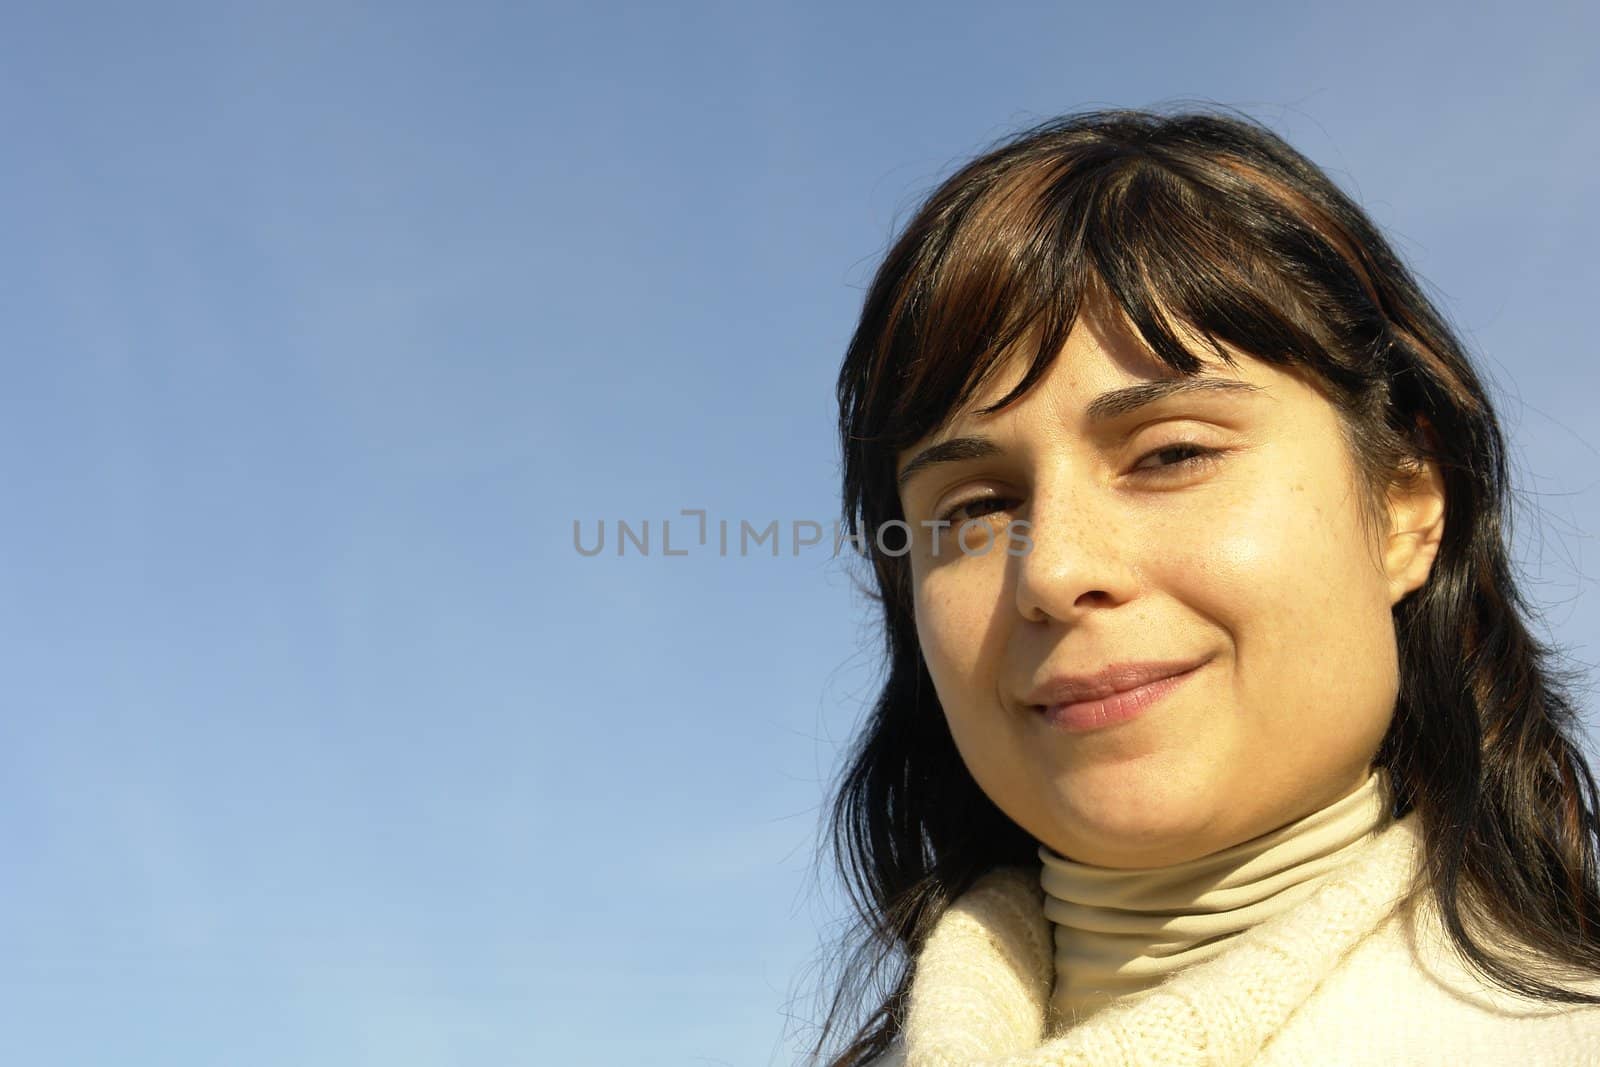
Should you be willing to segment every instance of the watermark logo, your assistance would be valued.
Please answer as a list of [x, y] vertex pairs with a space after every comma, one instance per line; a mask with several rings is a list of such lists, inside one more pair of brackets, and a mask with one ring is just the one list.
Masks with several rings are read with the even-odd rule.
[[[679, 517], [694, 519], [693, 529], [683, 529], [688, 523], [680, 522], [676, 543], [672, 519], [660, 519], [658, 538], [652, 540], [652, 520], [616, 520], [610, 524], [610, 555], [683, 556], [714, 551], [719, 557], [768, 554], [775, 559], [781, 555], [786, 533], [790, 556], [798, 557], [803, 550], [828, 543], [823, 534], [830, 527], [810, 519], [772, 520], [759, 527], [742, 518], [732, 528], [728, 519], [716, 519], [714, 550], [711, 525], [706, 509], [681, 509]], [[973, 518], [957, 526], [948, 520], [923, 520], [914, 524], [930, 531], [927, 554], [936, 558], [949, 555], [946, 542], [953, 527], [957, 551], [963, 556], [982, 556], [999, 549], [1011, 556], [1024, 556], [1033, 548], [1028, 520], [1012, 520], [999, 529], [985, 518]], [[880, 555], [895, 557], [907, 555], [914, 544], [913, 524], [895, 518], [880, 525], [872, 534], [872, 545]], [[586, 522], [575, 518], [572, 523], [574, 549], [582, 556], [593, 557], [608, 553], [608, 523], [604, 518]], [[844, 544], [849, 544], [859, 555], [867, 555], [867, 531], [849, 531], [841, 520], [831, 522], [832, 556], [837, 557]]]

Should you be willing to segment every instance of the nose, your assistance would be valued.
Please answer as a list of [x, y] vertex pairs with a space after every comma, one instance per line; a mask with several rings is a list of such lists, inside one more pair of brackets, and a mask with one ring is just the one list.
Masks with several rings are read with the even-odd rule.
[[1027, 534], [1032, 546], [1016, 558], [1015, 601], [1021, 616], [1030, 621], [1076, 621], [1089, 611], [1124, 603], [1136, 594], [1137, 570], [1134, 562], [1138, 547], [1128, 525], [1115, 513], [1115, 508], [1094, 489], [1058, 487], [1036, 493], [1030, 507]]

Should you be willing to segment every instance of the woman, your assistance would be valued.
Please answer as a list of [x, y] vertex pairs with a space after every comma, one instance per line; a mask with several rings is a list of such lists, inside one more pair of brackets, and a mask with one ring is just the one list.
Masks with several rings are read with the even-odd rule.
[[[865, 930], [814, 1051], [821, 1054], [844, 1011], [864, 1002], [870, 1017], [825, 1060], [832, 1065], [1600, 1063], [1600, 909], [1594, 779], [1581, 753], [1571, 689], [1529, 631], [1502, 527], [1508, 491], [1502, 436], [1487, 394], [1459, 342], [1371, 222], [1320, 170], [1259, 124], [1230, 112], [1163, 115], [1115, 110], [1059, 118], [1013, 137], [943, 182], [905, 228], [877, 273], [839, 377], [845, 519], [873, 568], [887, 651], [887, 679], [831, 807], [832, 841]], [[868, 999], [863, 988], [893, 959], [886, 992]]]

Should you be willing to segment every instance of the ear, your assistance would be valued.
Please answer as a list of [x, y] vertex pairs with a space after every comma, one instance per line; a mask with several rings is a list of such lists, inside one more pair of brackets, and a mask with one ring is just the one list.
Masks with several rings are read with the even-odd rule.
[[[1399, 474], [1391, 484], [1388, 494], [1390, 525], [1383, 551], [1383, 560], [1389, 583], [1391, 606], [1422, 586], [1429, 575], [1445, 529], [1446, 501], [1443, 479], [1437, 461], [1426, 457]], [[1426, 442], [1426, 455], [1437, 455], [1436, 439], [1426, 419], [1419, 419], [1418, 436]]]

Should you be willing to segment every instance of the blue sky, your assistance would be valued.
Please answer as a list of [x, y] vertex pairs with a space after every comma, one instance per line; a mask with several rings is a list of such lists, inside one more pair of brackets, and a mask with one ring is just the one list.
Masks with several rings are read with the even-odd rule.
[[5, 388], [0, 393], [0, 648], [8, 697], [0, 725], [0, 1061], [53, 1065], [789, 1064], [817, 1009], [808, 983], [843, 902], [815, 859], [822, 799], [877, 679], [868, 609], [827, 549], [771, 556], [577, 556], [572, 519], [660, 523], [690, 507], [727, 520], [832, 522], [837, 510], [832, 383], [865, 287], [895, 225], [964, 157], [1021, 125], [1080, 107], [1222, 102], [1261, 117], [1338, 179], [1385, 229], [1473, 348], [1501, 403], [1523, 501], [1515, 541], [1548, 635], [1590, 665], [1600, 652], [1600, 440], [1592, 322], [1600, 149], [1592, 6], [919, 4], [284, 4], [17, 5], [0, 40], [0, 215]]

